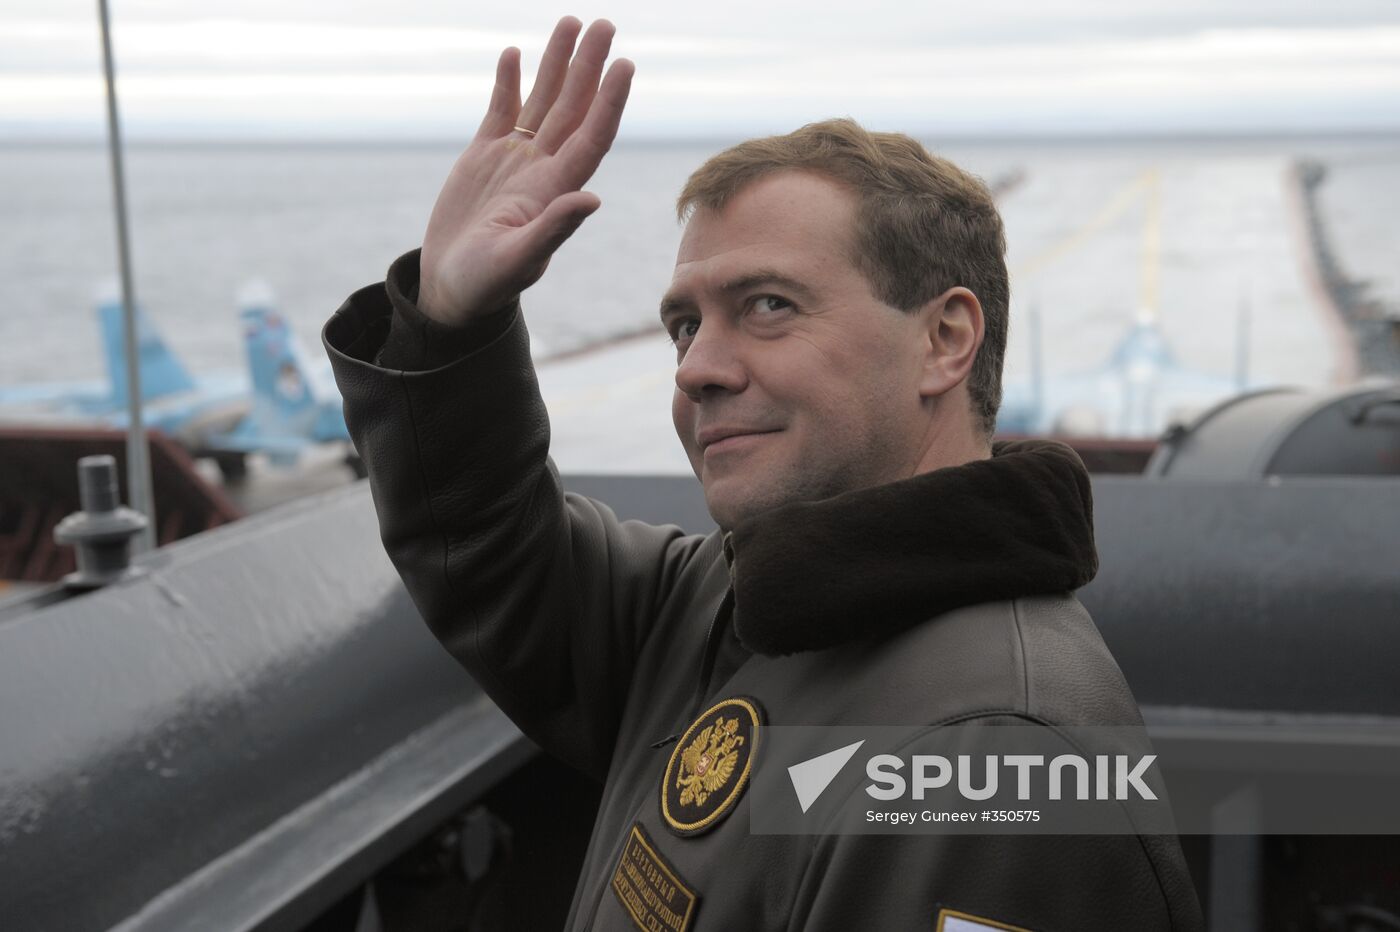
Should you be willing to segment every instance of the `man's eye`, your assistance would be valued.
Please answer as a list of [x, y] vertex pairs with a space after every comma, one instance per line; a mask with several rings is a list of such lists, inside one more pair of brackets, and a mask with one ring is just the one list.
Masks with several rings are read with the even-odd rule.
[[756, 310], [773, 312], [788, 309], [792, 307], [791, 303], [785, 299], [775, 295], [759, 295], [753, 299], [752, 305]]
[[699, 320], [695, 318], [686, 318], [677, 322], [671, 333], [672, 342], [678, 344], [693, 338], [700, 324]]

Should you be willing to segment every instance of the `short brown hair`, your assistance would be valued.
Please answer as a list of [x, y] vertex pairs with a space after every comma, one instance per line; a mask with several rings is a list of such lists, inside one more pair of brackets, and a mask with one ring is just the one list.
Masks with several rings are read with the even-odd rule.
[[932, 154], [913, 138], [899, 133], [871, 133], [849, 118], [810, 123], [789, 134], [747, 140], [710, 158], [690, 176], [677, 201], [677, 214], [683, 221], [697, 207], [719, 210], [746, 185], [779, 170], [810, 170], [850, 187], [858, 198], [854, 260], [881, 301], [905, 311], [912, 310], [955, 286], [964, 286], [977, 295], [984, 313], [984, 338], [968, 378], [969, 396], [987, 437], [992, 435], [1001, 398], [1001, 378], [1008, 330], [1009, 282], [1004, 258], [1006, 247], [1003, 225], [989, 189], [979, 178]]

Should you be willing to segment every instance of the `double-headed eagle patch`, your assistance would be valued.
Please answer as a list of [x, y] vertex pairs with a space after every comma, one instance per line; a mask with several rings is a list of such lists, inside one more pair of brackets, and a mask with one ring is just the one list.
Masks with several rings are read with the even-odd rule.
[[671, 756], [663, 778], [661, 808], [664, 820], [671, 829], [680, 835], [693, 835], [709, 830], [730, 811], [747, 785], [762, 713], [754, 699], [730, 698], [717, 703], [704, 712], [683, 734]]

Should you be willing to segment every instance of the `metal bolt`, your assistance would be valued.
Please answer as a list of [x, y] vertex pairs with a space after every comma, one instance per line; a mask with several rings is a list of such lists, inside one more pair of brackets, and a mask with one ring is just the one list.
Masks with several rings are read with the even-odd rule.
[[63, 584], [71, 588], [94, 589], [136, 574], [138, 570], [130, 566], [130, 547], [132, 539], [148, 525], [145, 516], [120, 504], [115, 458], [110, 455], [95, 455], [81, 458], [78, 463], [81, 510], [65, 517], [53, 530], [56, 543], [75, 546], [78, 570], [64, 577]]

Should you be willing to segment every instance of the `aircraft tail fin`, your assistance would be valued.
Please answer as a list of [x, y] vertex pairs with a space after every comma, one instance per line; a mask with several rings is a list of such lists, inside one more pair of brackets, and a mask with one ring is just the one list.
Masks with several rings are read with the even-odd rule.
[[286, 318], [275, 310], [270, 293], [262, 287], [245, 289], [241, 302], [240, 320], [242, 325], [252, 388], [255, 398], [280, 420], [287, 422], [295, 421], [299, 415], [315, 407], [316, 399], [309, 365]]
[[[153, 324], [138, 305], [136, 309], [137, 354], [143, 402], [194, 389], [196, 384], [176, 355], [166, 344]], [[126, 404], [128, 399], [126, 355], [124, 349], [123, 305], [120, 296], [105, 295], [98, 303], [98, 315], [106, 360], [112, 401], [116, 404]]]
[[251, 412], [236, 432], [254, 448], [290, 455], [310, 443], [348, 438], [340, 405], [323, 398], [311, 365], [287, 319], [275, 310], [270, 290], [260, 284], [246, 288], [240, 299], [240, 318], [243, 329], [253, 400]]

